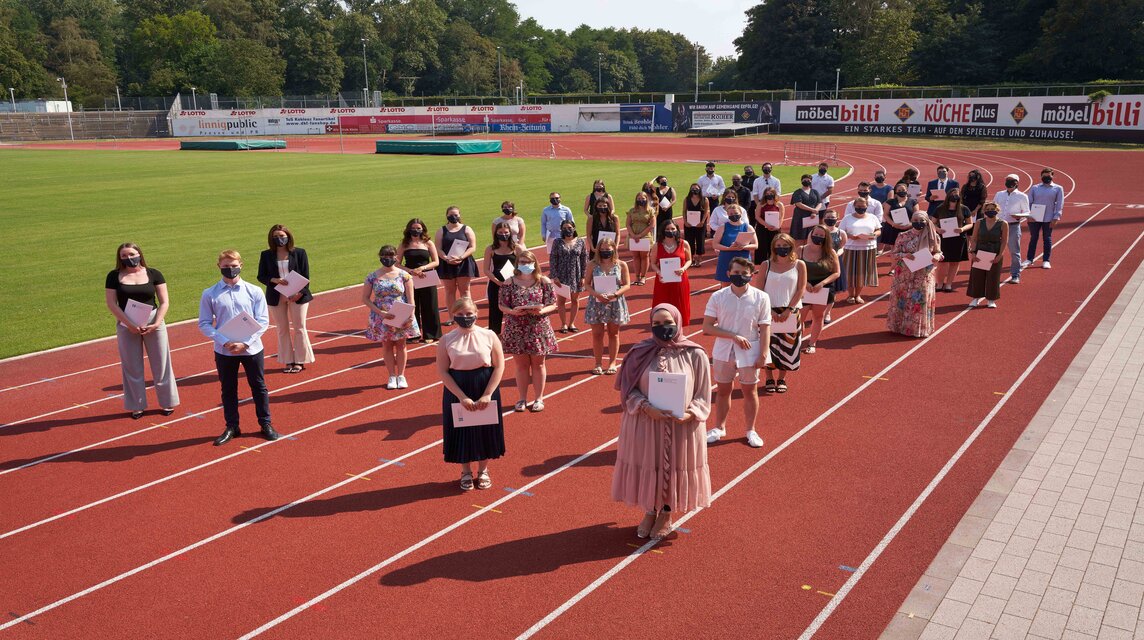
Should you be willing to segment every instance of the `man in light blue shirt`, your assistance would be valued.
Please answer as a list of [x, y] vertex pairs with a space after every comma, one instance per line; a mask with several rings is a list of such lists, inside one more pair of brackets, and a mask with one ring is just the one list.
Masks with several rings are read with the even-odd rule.
[[547, 243], [550, 239], [557, 239], [561, 237], [561, 226], [565, 221], [570, 222], [575, 226], [572, 210], [561, 202], [561, 195], [557, 192], [551, 192], [550, 197], [550, 205], [545, 207], [542, 211], [541, 222], [541, 231], [543, 240]]
[[1026, 264], [1031, 264], [1036, 255], [1036, 250], [1039, 235], [1043, 234], [1044, 240], [1044, 248], [1042, 268], [1051, 269], [1052, 232], [1056, 222], [1061, 218], [1065, 195], [1062, 187], [1054, 183], [1054, 171], [1050, 168], [1044, 168], [1041, 172], [1041, 184], [1035, 185], [1028, 192], [1031, 210], [1036, 204], [1045, 206], [1044, 222], [1038, 222], [1031, 217], [1028, 222], [1029, 226], [1030, 242], [1028, 247]]
[[[238, 369], [240, 365], [244, 369], [263, 436], [268, 440], [276, 440], [279, 436], [271, 424], [268, 392], [264, 379], [264, 351], [261, 339], [269, 324], [268, 309], [262, 289], [241, 280], [242, 260], [240, 254], [234, 250], [225, 250], [219, 254], [218, 265], [222, 277], [219, 282], [204, 290], [200, 301], [199, 320], [200, 331], [214, 342], [215, 362], [221, 386], [221, 396], [226, 427], [224, 431], [214, 442], [215, 446], [220, 446], [240, 435], [238, 402]], [[253, 318], [254, 323], [231, 328], [229, 337], [220, 330], [244, 313]]]

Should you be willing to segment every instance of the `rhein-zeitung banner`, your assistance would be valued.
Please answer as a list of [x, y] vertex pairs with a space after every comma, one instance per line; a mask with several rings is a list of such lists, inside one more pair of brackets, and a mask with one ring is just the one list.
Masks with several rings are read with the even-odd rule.
[[782, 101], [780, 122], [782, 132], [809, 132], [874, 135], [934, 135], [962, 137], [1050, 140], [1144, 142], [1144, 125], [1141, 118], [1144, 96], [1138, 95], [1108, 96], [1100, 102], [1092, 102], [1086, 96], [1044, 97], [904, 99], [820, 101]]

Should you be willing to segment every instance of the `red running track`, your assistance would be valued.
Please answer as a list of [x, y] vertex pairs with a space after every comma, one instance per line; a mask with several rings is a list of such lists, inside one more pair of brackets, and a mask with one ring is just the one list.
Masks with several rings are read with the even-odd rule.
[[[690, 516], [683, 532], [654, 547], [636, 550], [633, 528], [640, 514], [607, 498], [619, 417], [611, 378], [586, 375], [591, 343], [586, 332], [562, 341], [562, 355], [551, 359], [547, 412], [507, 417], [509, 455], [493, 464], [494, 490], [461, 494], [454, 469], [439, 462], [439, 389], [429, 348], [411, 353], [410, 391], [385, 392], [375, 347], [352, 334], [364, 321], [352, 290], [319, 297], [312, 329], [329, 334], [314, 368], [302, 376], [269, 375], [276, 424], [293, 438], [270, 444], [248, 437], [218, 450], [208, 444], [220, 429], [210, 351], [191, 324], [171, 328], [177, 371], [183, 376], [184, 409], [168, 419], [125, 420], [118, 399], [101, 400], [119, 389], [113, 344], [105, 341], [0, 364], [5, 411], [0, 464], [0, 598], [15, 637], [237, 637], [258, 630], [275, 637], [342, 637], [476, 635], [511, 638], [548, 619], [536, 634], [560, 639], [609, 632], [620, 636], [798, 637], [812, 622], [859, 565], [932, 479], [1075, 312], [1074, 320], [897, 537], [826, 620], [817, 637], [876, 638], [1141, 260], [1141, 214], [1106, 176], [1119, 175], [1132, 154], [990, 153], [841, 145], [840, 153], [864, 177], [881, 164], [894, 176], [905, 164], [979, 166], [995, 176], [1054, 166], [1073, 203], [1058, 230], [1055, 271], [1029, 271], [1019, 287], [1004, 287], [1000, 310], [964, 312], [964, 293], [939, 294], [938, 333], [922, 342], [884, 332], [884, 299], [855, 309], [840, 305], [817, 350], [791, 378], [791, 393], [763, 398], [760, 426], [768, 445], [760, 452], [743, 445], [741, 419], [733, 410], [728, 439], [709, 453], [717, 499], [711, 508]], [[766, 146], [755, 141], [713, 141], [711, 150], [730, 160], [759, 163]], [[626, 345], [643, 336], [651, 289], [645, 286], [629, 298], [635, 317], [621, 335]], [[693, 281], [696, 290], [713, 284], [707, 264]], [[690, 141], [675, 140], [678, 157], [697, 151]], [[54, 374], [95, 370], [39, 383], [44, 370]], [[504, 400], [516, 399], [509, 374]]]

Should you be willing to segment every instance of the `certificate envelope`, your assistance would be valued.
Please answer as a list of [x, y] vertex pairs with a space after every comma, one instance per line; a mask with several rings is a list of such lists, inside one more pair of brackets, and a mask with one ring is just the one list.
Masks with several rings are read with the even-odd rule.
[[829, 285], [822, 287], [818, 292], [813, 293], [808, 290], [804, 290], [802, 301], [805, 304], [826, 305], [828, 302], [828, 298], [830, 290]]
[[931, 202], [932, 201], [940, 202], [946, 200], [946, 191], [941, 189], [933, 189], [930, 193]]
[[694, 227], [700, 225], [702, 215], [702, 211], [686, 211], [685, 217], [687, 225]]
[[682, 277], [674, 273], [682, 267], [681, 258], [668, 258], [660, 259], [659, 264], [659, 281], [665, 283], [673, 283], [682, 281]]
[[515, 270], [515, 265], [511, 261], [507, 261], [498, 272], [501, 276], [502, 280], [506, 281], [510, 279], [513, 275]]
[[618, 285], [615, 276], [605, 274], [593, 276], [593, 288], [597, 294], [613, 293], [618, 290]]
[[780, 322], [775, 320], [772, 315], [772, 321], [770, 328], [772, 335], [777, 334], [785, 334], [794, 333], [799, 330], [800, 326], [799, 316], [792, 312], [785, 321]]
[[666, 196], [660, 199], [659, 206], [660, 208], [665, 210], [671, 208], [671, 202]]
[[598, 244], [606, 239], [610, 239], [614, 242], [617, 240], [617, 236], [616, 232], [602, 231], [597, 234], [598, 239], [597, 244]]
[[764, 212], [764, 220], [765, 224], [774, 227], [778, 227], [780, 223], [780, 212], [772, 210]]
[[413, 274], [412, 278], [413, 284], [415, 289], [419, 289], [435, 287], [440, 283], [440, 279], [436, 270], [429, 270], [422, 273], [423, 277], [419, 277]]
[[957, 219], [955, 218], [944, 218], [939, 221], [942, 237], [946, 238], [957, 237], [960, 232]]
[[634, 251], [645, 252], [650, 251], [651, 245], [650, 238], [645, 238], [641, 239], [629, 239], [629, 250]]
[[501, 416], [499, 404], [495, 399], [484, 408], [470, 411], [466, 409], [461, 402], [451, 403], [451, 408], [454, 428], [499, 424]]
[[901, 225], [909, 225], [910, 223], [908, 212], [906, 208], [897, 208], [890, 211], [891, 220], [892, 220], [894, 224]]
[[254, 317], [244, 311], [229, 320], [217, 329], [229, 342], [240, 342], [245, 343], [250, 341], [253, 336], [263, 328]]
[[151, 316], [155, 309], [154, 306], [131, 299], [127, 299], [124, 312], [127, 317], [135, 326], [140, 327], [145, 326], [149, 323]]
[[743, 368], [754, 367], [757, 365], [759, 354], [759, 340], [751, 341], [751, 347], [747, 349], [743, 349], [737, 345], [732, 345], [732, 350], [737, 368]]
[[909, 268], [911, 272], [915, 272], [923, 268], [933, 265], [932, 252], [928, 249], [924, 249], [914, 253], [914, 260], [903, 259], [905, 265]]
[[677, 417], [683, 416], [691, 396], [691, 386], [688, 374], [684, 373], [662, 372], [649, 371], [648, 401], [655, 408], [668, 411]]
[[469, 244], [467, 240], [454, 240], [447, 255], [449, 258], [460, 258], [465, 252], [469, 248]]
[[971, 268], [985, 270], [990, 270], [997, 255], [996, 253], [984, 251], [979, 251], [976, 254], [976, 259]]
[[383, 319], [383, 324], [397, 328], [402, 328], [412, 315], [415, 306], [400, 300], [395, 300], [388, 311], [395, 317]]
[[274, 287], [280, 294], [288, 298], [296, 294], [309, 283], [309, 280], [300, 274], [294, 271], [290, 271], [282, 278], [287, 282], [279, 284]]
[[1038, 222], [1044, 222], [1046, 215], [1046, 205], [1040, 204], [1033, 204], [1031, 207], [1031, 215], [1032, 219]]
[[807, 215], [804, 221], [804, 228], [807, 228], [819, 225], [820, 217], [818, 213]]
[[572, 294], [571, 291], [570, 286], [566, 284], [562, 284], [553, 288], [556, 296], [566, 299], [570, 299]]

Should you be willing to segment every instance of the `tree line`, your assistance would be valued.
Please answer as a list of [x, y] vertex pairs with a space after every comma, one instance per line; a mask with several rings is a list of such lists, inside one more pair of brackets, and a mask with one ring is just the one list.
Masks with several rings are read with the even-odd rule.
[[1091, 81], [1099, 78], [1144, 79], [1144, 1], [1127, 0], [767, 0], [746, 11], [743, 33], [730, 33], [740, 55], [713, 60], [703, 46], [668, 30], [579, 27], [571, 32], [549, 29], [521, 16], [509, 0], [0, 0], [0, 83], [24, 97], [63, 97], [57, 77], [66, 77], [73, 102], [94, 106], [119, 88], [124, 95], [161, 96], [197, 89], [226, 96], [330, 94], [361, 91], [365, 86], [394, 95], [510, 95], [519, 84], [529, 93], [688, 92], [694, 86], [697, 52], [701, 86], [724, 90], [831, 86], [840, 68], [843, 86]]

